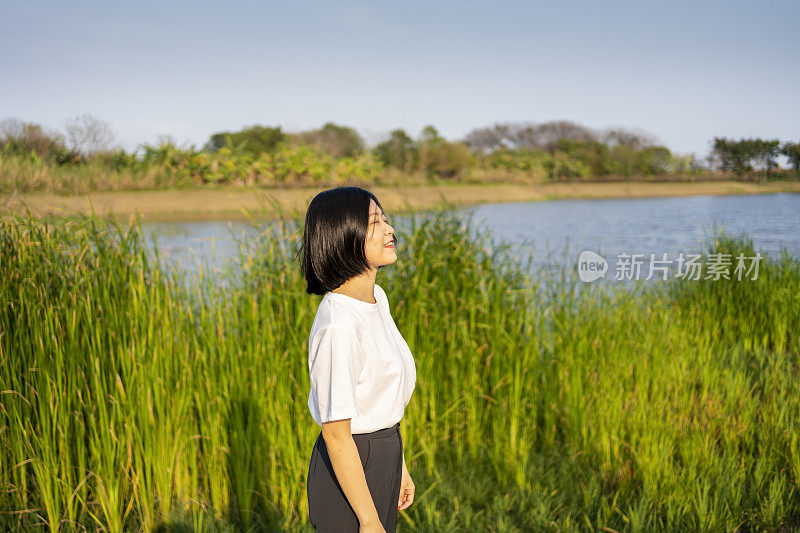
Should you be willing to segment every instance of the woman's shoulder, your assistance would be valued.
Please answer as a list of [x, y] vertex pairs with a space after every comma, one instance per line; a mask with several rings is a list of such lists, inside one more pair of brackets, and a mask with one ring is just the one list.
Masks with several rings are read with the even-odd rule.
[[315, 320], [310, 332], [308, 344], [310, 352], [316, 350], [322, 343], [326, 344], [330, 342], [347, 345], [353, 343], [363, 349], [365, 339], [370, 334], [359, 320], [353, 316], [345, 306], [339, 306], [335, 301], [329, 304], [322, 304], [326, 306]]
[[353, 313], [351, 309], [332, 299], [323, 299], [319, 305], [312, 329], [312, 337], [315, 332], [325, 329], [349, 330], [358, 332], [362, 326], [361, 320], [357, 314]]

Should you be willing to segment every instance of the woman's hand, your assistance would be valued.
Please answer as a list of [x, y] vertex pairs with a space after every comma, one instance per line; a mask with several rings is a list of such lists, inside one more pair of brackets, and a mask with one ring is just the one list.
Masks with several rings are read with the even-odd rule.
[[414, 496], [415, 486], [407, 469], [404, 460], [402, 470], [402, 477], [400, 495], [398, 505], [398, 510], [402, 510], [408, 508], [414, 500]]

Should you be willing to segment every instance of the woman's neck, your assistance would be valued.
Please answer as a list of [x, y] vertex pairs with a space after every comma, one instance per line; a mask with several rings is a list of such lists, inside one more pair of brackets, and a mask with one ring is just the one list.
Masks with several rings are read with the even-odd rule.
[[361, 275], [351, 278], [335, 289], [330, 292], [342, 294], [372, 304], [376, 303], [374, 295], [374, 288], [376, 276], [376, 270], [371, 270]]

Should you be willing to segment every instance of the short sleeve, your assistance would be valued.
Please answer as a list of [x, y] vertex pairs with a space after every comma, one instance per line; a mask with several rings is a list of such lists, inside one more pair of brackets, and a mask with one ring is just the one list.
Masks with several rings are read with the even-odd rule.
[[315, 335], [310, 346], [309, 367], [312, 392], [312, 400], [320, 417], [320, 423], [336, 420], [358, 417], [359, 413], [356, 406], [355, 395], [355, 387], [363, 366], [363, 357], [359, 341], [353, 328], [327, 326]]

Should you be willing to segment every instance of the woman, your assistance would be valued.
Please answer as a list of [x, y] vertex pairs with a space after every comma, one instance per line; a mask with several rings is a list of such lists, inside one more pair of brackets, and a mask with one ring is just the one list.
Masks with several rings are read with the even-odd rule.
[[416, 370], [411, 352], [392, 319], [386, 294], [376, 282], [377, 268], [396, 262], [396, 236], [374, 194], [359, 187], [338, 187], [319, 193], [311, 202], [306, 213], [302, 247], [301, 269], [305, 277], [309, 294], [324, 295], [318, 307], [309, 338], [310, 391], [308, 405], [314, 421], [322, 427], [311, 454], [307, 482], [310, 521], [317, 531], [346, 532], [395, 532], [398, 511], [410, 506], [414, 498], [414, 484], [406, 468], [399, 422], [410, 399], [416, 382]]

